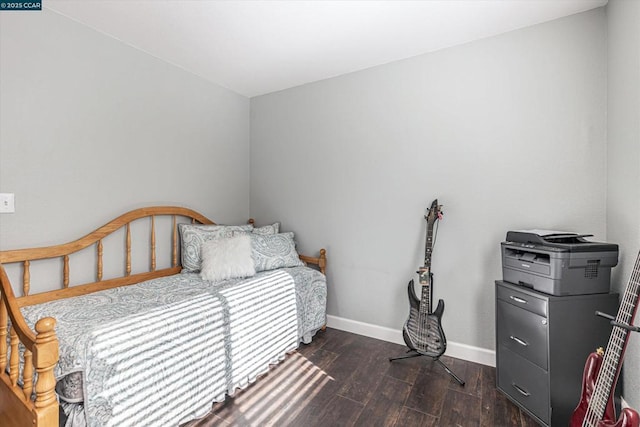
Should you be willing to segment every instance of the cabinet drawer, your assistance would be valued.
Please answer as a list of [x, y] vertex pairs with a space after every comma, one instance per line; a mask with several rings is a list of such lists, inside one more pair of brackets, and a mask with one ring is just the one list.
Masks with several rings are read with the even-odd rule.
[[502, 300], [524, 309], [540, 315], [546, 317], [548, 312], [547, 309], [548, 303], [546, 299], [539, 298], [523, 291], [518, 290], [515, 285], [509, 285], [503, 284], [497, 286], [497, 296], [498, 300]]
[[499, 345], [498, 348], [499, 355], [498, 384], [498, 388], [542, 420], [548, 425], [550, 421], [550, 404], [549, 379], [548, 372], [535, 365], [517, 354], [509, 350], [503, 346]]
[[547, 318], [528, 311], [501, 300], [500, 299], [497, 303], [497, 345], [502, 345], [512, 351], [520, 355], [544, 369], [548, 370], [548, 333]]

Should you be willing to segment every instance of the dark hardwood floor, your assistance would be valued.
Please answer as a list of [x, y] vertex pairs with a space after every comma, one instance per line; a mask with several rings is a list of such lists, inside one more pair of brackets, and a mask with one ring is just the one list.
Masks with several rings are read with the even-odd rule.
[[495, 389], [495, 368], [443, 356], [441, 360], [465, 381], [466, 385], [462, 387], [449, 376], [441, 366], [424, 357], [389, 362], [387, 358], [402, 355], [407, 347], [328, 328], [318, 333], [311, 344], [302, 346], [248, 388], [213, 406], [212, 412], [204, 418], [190, 422], [184, 427], [237, 426], [407, 426], [446, 426], [521, 427], [538, 426], [535, 422]]

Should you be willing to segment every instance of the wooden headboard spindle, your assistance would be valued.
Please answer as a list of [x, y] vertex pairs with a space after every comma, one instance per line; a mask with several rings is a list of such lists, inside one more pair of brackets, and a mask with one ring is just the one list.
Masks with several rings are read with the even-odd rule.
[[176, 215], [173, 215], [173, 221], [172, 244], [172, 267], [177, 267], [178, 265], [178, 256], [177, 258], [178, 250], [178, 244], [177, 246], [178, 234], [177, 219]]
[[66, 255], [63, 258], [64, 262], [63, 273], [63, 287], [68, 289], [69, 285], [69, 257], [70, 256]]
[[156, 248], [155, 227], [155, 216], [152, 215], [151, 218], [151, 271], [155, 271], [156, 269]]
[[98, 240], [97, 245], [97, 280], [98, 282], [102, 280], [103, 274], [103, 245], [102, 240]]
[[126, 228], [126, 276], [130, 276], [131, 272], [131, 238], [130, 223], [126, 223]]
[[24, 267], [23, 276], [23, 293], [25, 296], [29, 295], [30, 285], [30, 272], [29, 268], [30, 264], [30, 261], [26, 260], [23, 263], [23, 269]]
[[3, 301], [0, 298], [0, 372], [5, 372], [7, 364], [7, 340], [6, 338], [7, 334], [8, 316], [6, 307]]
[[26, 399], [30, 399], [32, 394], [33, 386], [33, 368], [32, 353], [29, 349], [25, 349], [24, 354], [24, 360], [23, 383], [23, 393]]
[[19, 352], [18, 348], [19, 340], [18, 336], [14, 328], [10, 328], [10, 345], [11, 349], [9, 365], [10, 367], [10, 376], [11, 384], [15, 387], [17, 383], [19, 371]]

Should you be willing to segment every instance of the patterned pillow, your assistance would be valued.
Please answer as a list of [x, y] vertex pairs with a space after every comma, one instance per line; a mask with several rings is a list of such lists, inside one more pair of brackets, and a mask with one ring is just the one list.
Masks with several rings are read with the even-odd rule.
[[201, 244], [212, 239], [232, 237], [234, 232], [251, 232], [253, 225], [251, 224], [236, 226], [210, 225], [180, 224], [178, 225], [181, 241], [181, 254], [182, 272], [191, 273], [196, 273], [200, 271], [202, 262], [201, 251]]
[[261, 235], [266, 235], [279, 234], [280, 222], [273, 223], [275, 224], [254, 228], [252, 231], [253, 233]]
[[256, 272], [275, 269], [279, 268], [290, 267], [304, 266], [304, 264], [300, 259], [295, 247], [294, 238], [294, 233], [289, 232], [280, 234], [264, 235], [251, 233], [252, 254], [255, 264], [255, 268]]

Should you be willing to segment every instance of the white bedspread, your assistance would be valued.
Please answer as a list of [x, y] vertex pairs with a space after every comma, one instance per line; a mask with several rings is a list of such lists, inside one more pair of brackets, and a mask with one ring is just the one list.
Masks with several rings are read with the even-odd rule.
[[220, 300], [212, 295], [205, 294], [187, 300], [143, 313], [125, 317], [121, 320], [98, 326], [91, 330], [86, 346], [85, 387], [85, 410], [89, 426], [109, 426], [176, 425], [190, 408], [211, 405], [211, 398], [224, 392], [226, 384], [225, 366], [224, 309]]

